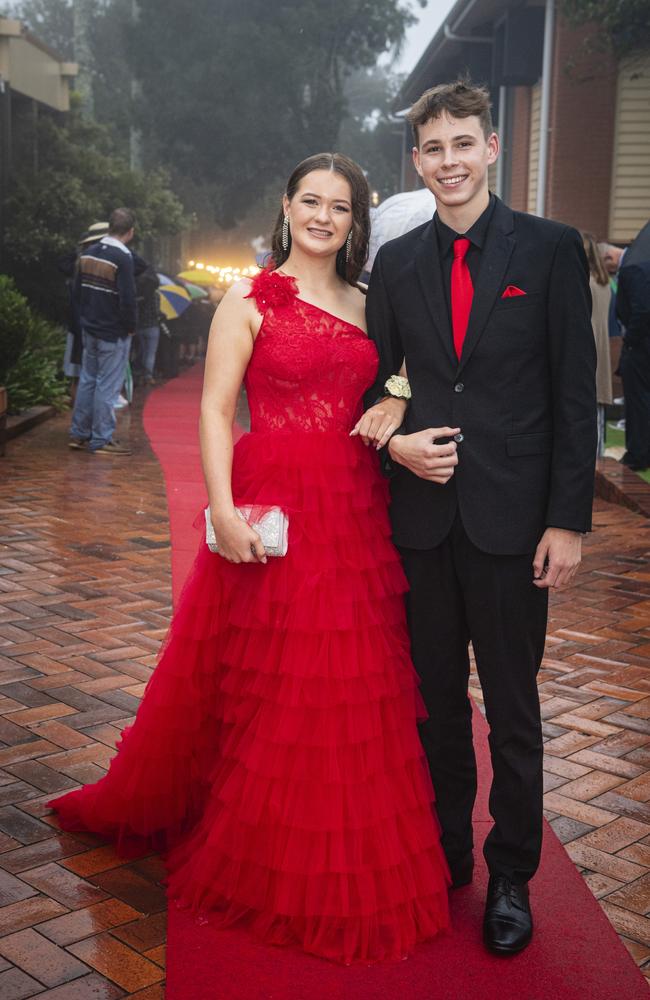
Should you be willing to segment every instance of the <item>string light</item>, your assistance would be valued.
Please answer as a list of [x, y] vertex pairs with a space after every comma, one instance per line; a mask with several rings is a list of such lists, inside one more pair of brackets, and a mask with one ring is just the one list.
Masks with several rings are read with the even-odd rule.
[[199, 261], [189, 260], [186, 265], [199, 271], [204, 271], [213, 276], [214, 280], [212, 283], [215, 285], [231, 284], [243, 277], [253, 277], [262, 269], [256, 265], [250, 265], [243, 267], [229, 265], [225, 266], [221, 266], [209, 264]]

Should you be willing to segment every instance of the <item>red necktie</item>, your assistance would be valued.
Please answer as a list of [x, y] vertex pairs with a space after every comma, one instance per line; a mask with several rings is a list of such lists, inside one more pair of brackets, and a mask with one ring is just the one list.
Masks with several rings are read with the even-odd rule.
[[466, 238], [457, 238], [453, 244], [453, 261], [451, 273], [451, 310], [454, 348], [458, 359], [460, 360], [473, 299], [473, 286], [470, 271], [465, 258], [471, 241]]

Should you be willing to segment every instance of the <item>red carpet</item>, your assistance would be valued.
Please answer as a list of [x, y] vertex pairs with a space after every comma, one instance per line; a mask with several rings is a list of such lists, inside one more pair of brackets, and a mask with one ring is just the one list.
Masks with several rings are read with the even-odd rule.
[[194, 559], [201, 536], [193, 527], [193, 521], [208, 501], [201, 468], [198, 429], [203, 371], [203, 365], [197, 364], [179, 377], [168, 382], [164, 387], [150, 394], [144, 409], [144, 426], [152, 447], [160, 463], [165, 478], [172, 544], [172, 584], [175, 605], [184, 581]]
[[[167, 957], [167, 1000], [516, 1000], [636, 1000], [648, 992], [644, 979], [552, 831], [546, 826], [542, 865], [531, 890], [536, 928], [534, 942], [520, 957], [502, 960], [486, 953], [481, 944], [480, 933], [486, 878], [479, 851], [488, 826], [487, 792], [490, 776], [486, 723], [478, 712], [474, 714], [481, 789], [474, 819], [479, 863], [474, 884], [452, 893], [452, 933], [421, 948], [406, 962], [365, 967], [341, 968], [294, 950], [269, 948], [256, 944], [245, 930], [216, 931], [180, 911], [170, 910]], [[145, 429], [165, 474], [172, 539], [173, 590], [176, 598], [198, 545], [199, 535], [191, 525], [206, 497], [200, 469], [197, 427], [202, 368], [198, 366], [150, 395], [144, 414]]]

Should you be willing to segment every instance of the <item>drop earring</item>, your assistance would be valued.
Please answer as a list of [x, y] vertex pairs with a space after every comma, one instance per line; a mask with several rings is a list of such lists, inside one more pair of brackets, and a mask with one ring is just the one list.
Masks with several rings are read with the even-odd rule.
[[345, 246], [346, 248], [346, 262], [349, 262], [351, 256], [352, 246], [352, 229], [351, 229], [346, 240]]
[[282, 226], [282, 232], [281, 239], [282, 247], [285, 252], [288, 250], [289, 244], [289, 219], [288, 214], [285, 214]]

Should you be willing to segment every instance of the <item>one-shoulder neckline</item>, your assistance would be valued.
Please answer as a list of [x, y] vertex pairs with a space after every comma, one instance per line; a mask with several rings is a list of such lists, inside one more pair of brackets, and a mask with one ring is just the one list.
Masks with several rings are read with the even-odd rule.
[[299, 302], [316, 310], [334, 319], [338, 322], [348, 326], [361, 334], [364, 338], [368, 340], [370, 339], [367, 332], [357, 324], [353, 323], [334, 313], [304, 299], [299, 296], [295, 296], [295, 301]]
[[[316, 310], [346, 325], [359, 332], [365, 339], [370, 340], [368, 333], [357, 324], [347, 320], [340, 316], [315, 304], [304, 299], [297, 293], [294, 297], [295, 300]], [[295, 276], [290, 275], [278, 268], [274, 271], [283, 277], [293, 281], [298, 288], [298, 280]]]

